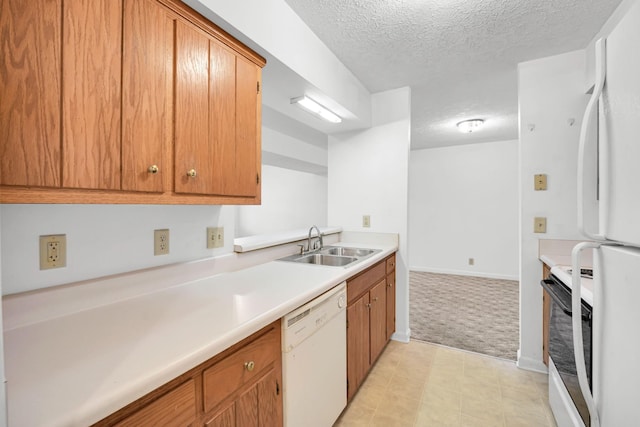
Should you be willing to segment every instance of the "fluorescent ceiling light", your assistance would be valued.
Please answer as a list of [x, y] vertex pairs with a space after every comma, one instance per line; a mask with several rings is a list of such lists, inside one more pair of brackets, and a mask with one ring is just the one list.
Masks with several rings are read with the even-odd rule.
[[299, 97], [290, 99], [291, 104], [295, 104], [314, 114], [327, 121], [334, 123], [339, 123], [343, 120], [340, 117], [325, 107], [317, 103], [317, 102], [306, 96]]
[[485, 121], [481, 119], [470, 119], [472, 120], [467, 120], [457, 123], [457, 126], [460, 132], [465, 133], [470, 133], [481, 129]]

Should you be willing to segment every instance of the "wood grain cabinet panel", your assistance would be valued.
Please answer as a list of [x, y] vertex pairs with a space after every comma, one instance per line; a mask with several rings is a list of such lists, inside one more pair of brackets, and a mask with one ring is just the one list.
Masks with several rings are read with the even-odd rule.
[[[347, 315], [347, 400], [351, 400], [363, 382], [372, 366], [382, 352], [395, 328], [395, 253], [347, 281], [347, 294], [348, 298]], [[393, 286], [388, 286], [391, 280]]]
[[62, 0], [1, 0], [0, 5], [0, 29], [2, 49], [0, 67], [0, 185], [9, 185], [47, 187], [59, 187], [61, 183], [60, 169], [61, 165], [60, 112], [61, 85]]
[[236, 138], [234, 158], [234, 170], [227, 172], [226, 176], [233, 177], [227, 190], [229, 195], [256, 197], [259, 189], [260, 157], [261, 152], [259, 134], [259, 120], [261, 100], [259, 96], [260, 68], [239, 56], [237, 62], [237, 83], [236, 128]]
[[236, 56], [232, 51], [213, 41], [210, 44], [210, 67], [209, 90], [210, 108], [208, 121], [210, 128], [210, 160], [213, 166], [210, 184], [210, 193], [215, 194], [232, 194], [226, 187], [227, 183], [235, 179], [234, 173], [236, 138]]
[[369, 318], [369, 294], [367, 293], [358, 299], [347, 307], [347, 397], [350, 401], [361, 385], [370, 367], [369, 355], [370, 349]]
[[396, 328], [396, 279], [395, 275], [396, 259], [396, 253], [386, 259], [386, 268], [387, 294], [387, 298], [386, 302], [387, 306], [387, 339], [390, 339]]
[[99, 0], [85, 1], [73, 0], [63, 2], [63, 38], [62, 43], [63, 61], [62, 74], [63, 78], [62, 93], [62, 187], [70, 188], [120, 190], [121, 115], [122, 33], [122, 0]]
[[189, 425], [196, 420], [196, 392], [194, 380], [189, 380], [174, 390], [161, 397], [115, 425], [118, 427], [154, 427], [158, 426], [173, 427], [181, 427]]
[[128, 191], [164, 192], [170, 185], [171, 172], [166, 157], [166, 151], [172, 136], [172, 118], [171, 114], [173, 75], [173, 21], [155, 0], [124, 0], [123, 34], [122, 133], [122, 189]]
[[236, 423], [236, 406], [235, 401], [227, 408], [212, 419], [205, 423], [205, 427], [235, 427]]
[[186, 23], [178, 21], [176, 31], [176, 97], [175, 106], [176, 122], [175, 139], [175, 191], [181, 193], [208, 194], [211, 189], [211, 159], [209, 137], [209, 38], [204, 34]]
[[386, 282], [387, 286], [386, 289], [387, 293], [386, 298], [387, 309], [386, 326], [386, 330], [387, 340], [391, 339], [392, 334], [395, 332], [396, 326], [396, 287], [395, 270], [387, 275]]
[[203, 377], [204, 408], [206, 413], [213, 409], [238, 390], [245, 384], [256, 381], [256, 378], [263, 374], [265, 370], [271, 367], [280, 354], [273, 349], [279, 348], [280, 344], [276, 332], [272, 331], [251, 343], [203, 372]]
[[386, 278], [377, 283], [370, 291], [370, 364], [373, 364], [379, 356], [387, 343], [387, 333], [386, 328], [387, 324], [386, 285]]
[[3, 61], [0, 65], [0, 167], [0, 203], [260, 204], [261, 69], [265, 60], [179, 0], [4, 0], [0, 6], [0, 25]]

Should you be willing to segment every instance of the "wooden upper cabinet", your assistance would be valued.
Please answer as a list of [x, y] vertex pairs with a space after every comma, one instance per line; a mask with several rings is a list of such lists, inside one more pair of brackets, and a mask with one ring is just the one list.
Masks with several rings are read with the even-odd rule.
[[[259, 66], [243, 58], [215, 39], [180, 21], [177, 28], [176, 110], [175, 171], [175, 192], [242, 197], [257, 197], [259, 193], [259, 166], [260, 158], [259, 131], [260, 97], [258, 92], [261, 70]], [[198, 112], [193, 111], [193, 105], [197, 105]]]
[[3, 0], [0, 4], [0, 27], [3, 59], [0, 68], [0, 203], [128, 203], [169, 204], [260, 204], [260, 126], [261, 98], [259, 86], [264, 59], [178, 0]]
[[13, 0], [1, 0], [0, 5], [0, 29], [2, 49], [0, 67], [0, 184], [7, 185], [46, 187], [60, 187], [60, 143], [61, 40], [62, 22], [61, 18], [62, 0], [37, 1]]
[[62, 49], [63, 55], [62, 128], [62, 147], [63, 151], [62, 186], [68, 188], [107, 189], [120, 189], [121, 106], [122, 40], [122, 0], [102, 0], [80, 1], [63, 1], [63, 32]]
[[172, 64], [173, 58], [173, 21], [155, 0], [124, 0], [123, 32], [122, 117], [122, 190], [137, 191], [161, 192], [167, 188], [172, 175], [166, 157], [166, 151], [171, 141], [172, 133], [172, 119], [171, 115], [173, 76]]

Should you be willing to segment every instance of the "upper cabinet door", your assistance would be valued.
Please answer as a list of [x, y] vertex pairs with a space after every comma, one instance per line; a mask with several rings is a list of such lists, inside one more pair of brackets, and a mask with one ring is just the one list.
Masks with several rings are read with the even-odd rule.
[[235, 170], [231, 175], [235, 178], [230, 186], [228, 194], [239, 196], [249, 196], [254, 197], [258, 195], [259, 185], [260, 155], [260, 131], [259, 127], [260, 101], [259, 86], [261, 69], [254, 64], [238, 56], [237, 62], [236, 115], [236, 138], [234, 162]]
[[236, 138], [236, 57], [234, 53], [211, 39], [210, 44], [210, 109], [209, 114], [211, 153], [211, 161], [213, 165], [213, 173], [211, 190], [212, 194], [228, 194], [228, 183], [233, 181], [235, 164]]
[[61, 54], [61, 0], [1, 0], [0, 5], [0, 29], [2, 49], [2, 60], [0, 64], [0, 184], [5, 185], [60, 187], [60, 126]]
[[122, 0], [70, 0], [63, 2], [63, 77], [62, 106], [63, 188], [120, 189], [121, 114]]
[[176, 59], [175, 128], [175, 191], [181, 193], [209, 194], [211, 189], [212, 165], [212, 156], [210, 151], [209, 116], [209, 38], [197, 29], [178, 20], [176, 28]]
[[123, 22], [122, 125], [122, 190], [134, 191], [162, 192], [165, 188], [165, 182], [172, 177], [166, 158], [166, 150], [171, 142], [172, 131], [171, 114], [173, 75], [172, 65], [173, 55], [173, 21], [159, 4], [152, 0], [125, 0]]

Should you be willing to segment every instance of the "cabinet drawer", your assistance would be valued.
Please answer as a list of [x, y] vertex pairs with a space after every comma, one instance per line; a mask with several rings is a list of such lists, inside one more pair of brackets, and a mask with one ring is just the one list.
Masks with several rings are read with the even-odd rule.
[[174, 426], [179, 427], [192, 424], [196, 418], [195, 387], [194, 379], [191, 379], [139, 410], [132, 415], [115, 425], [119, 427], [143, 427], [147, 426], [151, 427], [160, 425], [169, 427]]
[[347, 281], [347, 288], [348, 304], [350, 304], [375, 284], [385, 277], [386, 273], [385, 261], [383, 260], [371, 267], [352, 279]]
[[209, 411], [239, 390], [246, 384], [256, 380], [258, 376], [265, 372], [265, 369], [273, 365], [280, 353], [280, 345], [277, 331], [273, 329], [267, 333], [214, 365], [203, 372], [203, 403], [205, 412]]
[[394, 254], [392, 255], [386, 259], [386, 274], [390, 274], [391, 272], [395, 270], [396, 260], [396, 255]]

